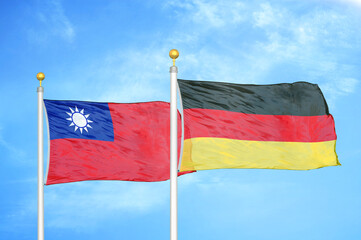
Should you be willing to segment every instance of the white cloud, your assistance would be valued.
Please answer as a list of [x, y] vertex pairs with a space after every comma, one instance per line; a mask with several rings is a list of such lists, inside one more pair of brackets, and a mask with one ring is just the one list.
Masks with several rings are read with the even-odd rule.
[[355, 92], [355, 89], [359, 81], [353, 78], [344, 78], [342, 79], [341, 79], [339, 87], [342, 92], [346, 93], [346, 94]]
[[[269, 4], [260, 4], [261, 11], [256, 11], [254, 15], [256, 26], [262, 28], [267, 37], [267, 41], [258, 41], [257, 48], [263, 50], [263, 54], [259, 53], [254, 54], [261, 58], [268, 57], [268, 70], [271, 71], [275, 67], [280, 65], [293, 66], [297, 75], [304, 81], [319, 83], [327, 98], [328, 102], [332, 107], [336, 107], [336, 102], [339, 97], [352, 94], [357, 86], [358, 80], [357, 66], [343, 61], [343, 55], [352, 48], [352, 54], [361, 50], [360, 46], [361, 40], [361, 33], [356, 31], [357, 22], [357, 18], [351, 15], [345, 15], [341, 10], [329, 9], [313, 9], [306, 13], [299, 16], [289, 10], [282, 7], [276, 7]], [[280, 68], [279, 71], [287, 71], [287, 69]], [[348, 58], [352, 59], [352, 55]]]
[[[44, 186], [45, 220], [45, 228], [71, 228], [80, 231], [88, 231], [102, 225], [101, 222], [106, 221], [110, 218], [120, 222], [125, 220], [124, 216], [128, 216], [128, 218], [134, 218], [162, 210], [163, 208], [169, 209], [169, 181], [148, 183], [119, 181], [86, 181], [81, 182]], [[3, 217], [8, 222], [15, 228], [8, 231], [15, 231], [19, 225], [33, 221], [28, 218], [35, 218], [37, 211], [37, 200], [35, 195], [23, 197], [17, 203], [16, 211], [10, 213]], [[189, 185], [193, 185], [197, 178], [196, 174], [189, 174], [179, 178], [180, 188], [187, 189]], [[19, 182], [12, 181], [11, 183], [30, 183], [35, 187], [37, 179], [26, 179]]]
[[[73, 228], [82, 231], [88, 231], [89, 228], [95, 228], [100, 222], [104, 221], [110, 217], [115, 218], [124, 219], [124, 215], [130, 215], [133, 217], [144, 215], [154, 211], [158, 211], [169, 205], [169, 181], [149, 183], [116, 181], [90, 181], [83, 182], [45, 186], [45, 214], [47, 227], [62, 228]], [[179, 181], [183, 181], [181, 187], [186, 189], [188, 185], [193, 184], [196, 177], [194, 173], [181, 177]], [[14, 216], [26, 215], [30, 212], [35, 213], [35, 210], [29, 206], [35, 203], [30, 201], [30, 204], [25, 204]]]
[[140, 102], [145, 101], [168, 100], [169, 96], [169, 92], [164, 92], [164, 87], [169, 85], [169, 71], [167, 66], [171, 67], [171, 60], [168, 56], [168, 49], [157, 46], [153, 48], [137, 50], [136, 49], [116, 51], [105, 56], [106, 61], [102, 60], [99, 62], [97, 70], [92, 77], [99, 79], [105, 79], [105, 81], [98, 81], [96, 84], [102, 85], [102, 89], [106, 89], [96, 99], [100, 101], [127, 102]]
[[321, 84], [320, 85], [321, 88], [326, 97], [328, 103], [331, 107], [335, 107], [336, 106], [336, 102], [338, 98], [344, 96], [354, 93], [358, 85], [359, 81], [359, 80], [353, 78], [345, 77], [341, 77], [343, 78], [338, 78], [330, 79]]
[[[188, 211], [193, 211], [197, 209], [197, 215], [204, 214], [210, 219], [217, 219], [221, 216], [229, 216], [231, 222], [238, 218], [240, 212], [245, 219], [254, 218], [267, 216], [271, 216], [277, 212], [279, 207], [284, 203], [275, 204], [271, 210], [266, 207], [265, 200], [273, 192], [281, 192], [286, 189], [290, 188], [293, 184], [290, 182], [273, 182], [257, 181], [246, 178], [242, 180], [235, 181], [235, 174], [239, 175], [239, 169], [235, 171], [228, 169], [226, 170], [219, 170], [199, 171], [195, 174], [189, 175], [179, 180], [179, 192], [185, 202], [192, 196], [192, 201], [188, 206]], [[206, 201], [208, 206], [215, 206], [210, 213], [208, 209], [203, 207], [198, 210], [197, 205], [203, 205]], [[217, 204], [221, 201], [224, 205], [220, 206]], [[188, 185], [183, 186], [184, 182]], [[193, 196], [194, 192], [197, 196]], [[223, 221], [229, 221], [224, 219]]]
[[253, 12], [254, 24], [257, 27], [263, 27], [271, 25], [273, 26], [277, 26], [282, 21], [283, 15], [280, 11], [277, 11], [277, 9], [272, 8], [270, 4], [268, 3], [262, 3], [260, 6], [261, 10], [260, 10]]
[[[101, 101], [124, 102], [136, 102], [158, 100], [169, 100], [169, 80], [168, 67], [172, 65], [167, 52], [174, 47], [180, 49], [180, 56], [177, 62], [180, 78], [223, 81], [243, 83], [273, 83], [277, 81], [289, 81], [300, 80], [321, 83], [330, 79], [339, 79], [333, 81], [342, 81], [345, 74], [351, 78], [358, 79], [354, 74], [356, 67], [351, 65], [346, 74], [345, 70], [338, 59], [339, 55], [333, 48], [354, 49], [361, 50], [357, 43], [358, 39], [354, 39], [358, 34], [354, 27], [356, 23], [354, 18], [332, 9], [325, 9], [313, 8], [306, 12], [299, 14], [288, 8], [266, 2], [259, 4], [241, 2], [225, 1], [189, 0], [185, 1], [172, 1], [164, 3], [163, 10], [173, 16], [174, 27], [154, 41], [149, 41], [145, 47], [140, 49], [119, 49], [107, 54], [86, 66], [88, 75], [79, 78], [86, 79], [87, 84], [83, 81], [64, 83], [70, 90], [82, 88], [86, 99]], [[276, 70], [281, 74], [289, 69], [279, 66], [292, 64], [295, 71], [288, 74], [297, 74], [297, 78], [292, 77], [285, 79], [275, 78]], [[100, 93], [93, 90], [100, 88], [105, 89]]]
[[349, 4], [359, 7], [361, 7], [361, 0], [332, 0], [330, 1], [335, 1], [337, 2]]
[[[358, 79], [353, 73], [357, 73], [356, 66], [350, 65], [346, 70], [345, 65], [338, 59], [340, 55], [338, 51], [351, 49], [361, 51], [359, 44], [361, 37], [355, 27], [358, 21], [352, 16], [346, 16], [341, 10], [313, 8], [301, 14], [295, 12], [291, 9], [268, 2], [257, 4], [224, 1], [190, 0], [186, 1], [172, 1], [164, 4], [164, 11], [172, 10], [169, 15], [177, 15], [174, 19], [174, 26], [162, 40], [150, 42], [146, 49], [119, 50], [107, 55], [103, 64], [95, 64], [100, 67], [94, 75], [107, 80], [111, 87], [97, 99], [104, 101], [126, 101], [167, 100], [169, 94], [163, 90], [168, 88], [169, 77], [167, 66], [171, 65], [167, 54], [170, 48], [179, 46], [180, 56], [177, 61], [179, 68], [179, 77], [184, 78], [249, 83], [272, 83], [276, 81], [290, 81], [299, 80], [315, 82], [321, 84], [325, 81], [337, 82], [334, 87], [342, 92], [342, 96], [353, 92], [340, 89], [346, 75], [353, 79]], [[290, 72], [291, 77], [286, 79], [274, 79], [276, 70], [280, 74], [288, 70], [279, 66], [292, 64], [295, 72]], [[252, 30], [245, 31], [241, 29], [252, 26]], [[350, 88], [357, 85], [349, 83]], [[249, 34], [253, 34], [250, 39]], [[230, 39], [234, 41], [229, 43]]]
[[[110, 217], [118, 219], [123, 219], [124, 215], [131, 214], [133, 217], [146, 214], [150, 212], [155, 211], [169, 202], [169, 182], [143, 183], [112, 181], [91, 181], [84, 182], [45, 186], [44, 190], [45, 194], [44, 198], [45, 208], [46, 227], [63, 228], [70, 228], [87, 231], [91, 228], [96, 228], [100, 222], [104, 221]], [[19, 221], [32, 215], [36, 215], [36, 199], [32, 197], [20, 202], [19, 207], [17, 211], [7, 216], [8, 221]]]
[[28, 32], [30, 39], [36, 42], [46, 42], [51, 36], [55, 36], [59, 37], [68, 42], [72, 42], [75, 37], [75, 30], [73, 25], [68, 18], [65, 13], [62, 5], [60, 0], [52, 0], [41, 4], [38, 11], [36, 13], [37, 20], [40, 22], [36, 29], [34, 28], [29, 29]]
[[6, 155], [11, 157], [12, 159], [16, 159], [17, 161], [21, 161], [25, 159], [26, 154], [24, 150], [18, 148], [16, 144], [12, 144], [5, 140], [2, 133], [3, 130], [1, 126], [0, 128], [0, 148], [1, 148], [5, 149]]
[[241, 23], [244, 19], [244, 3], [236, 1], [218, 1], [196, 0], [189, 0], [185, 1], [168, 1], [165, 5], [166, 8], [170, 8], [174, 7], [182, 9], [182, 11], [187, 11], [188, 18], [184, 18], [186, 22], [189, 19], [195, 23], [199, 24], [207, 28], [212, 27], [221, 28], [219, 27], [224, 27], [229, 24], [236, 24]]

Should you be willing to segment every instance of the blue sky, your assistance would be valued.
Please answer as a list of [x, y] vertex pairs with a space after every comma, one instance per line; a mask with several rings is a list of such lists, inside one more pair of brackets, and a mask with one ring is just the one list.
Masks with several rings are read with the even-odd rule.
[[[169, 101], [169, 49], [176, 48], [181, 52], [178, 60], [179, 78], [261, 84], [302, 81], [318, 83], [323, 91], [336, 122], [337, 151], [342, 166], [309, 171], [263, 170], [220, 170], [202, 171], [179, 178], [179, 239], [189, 240], [198, 239], [216, 240], [223, 239], [329, 239], [361, 239], [361, 149], [359, 145], [360, 126], [361, 32], [361, 0], [292, 1], [288, 0], [260, 1], [219, 1], [197, 0], [171, 1], [18, 1], [0, 2], [0, 65], [1, 75], [0, 148], [0, 239], [37, 239], [37, 120], [36, 73], [42, 70], [47, 76], [43, 83], [46, 98], [55, 99], [124, 102], [136, 102], [158, 100]], [[169, 239], [169, 182], [147, 183], [94, 181], [56, 185], [45, 187], [45, 239]]]

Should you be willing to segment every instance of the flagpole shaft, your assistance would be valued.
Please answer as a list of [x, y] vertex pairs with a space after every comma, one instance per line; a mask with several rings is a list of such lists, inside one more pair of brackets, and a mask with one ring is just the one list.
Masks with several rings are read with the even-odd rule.
[[44, 145], [43, 136], [43, 95], [44, 91], [43, 87], [39, 86], [37, 89], [38, 97], [38, 240], [44, 240], [44, 197], [43, 168], [44, 158], [43, 143]]
[[177, 158], [178, 158], [177, 149], [177, 89], [177, 76], [178, 68], [175, 66], [171, 66], [170, 69], [171, 92], [170, 111], [171, 130], [170, 132], [170, 240], [177, 240], [177, 190], [178, 163]]

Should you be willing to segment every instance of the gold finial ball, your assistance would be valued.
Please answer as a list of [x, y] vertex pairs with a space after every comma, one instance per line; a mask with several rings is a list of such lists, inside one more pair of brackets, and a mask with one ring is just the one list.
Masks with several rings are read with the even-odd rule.
[[41, 72], [39, 72], [36, 76], [36, 78], [40, 81], [44, 80], [45, 78], [45, 74]]
[[178, 58], [179, 54], [178, 50], [174, 49], [173, 49], [171, 50], [170, 50], [169, 54], [170, 58], [174, 59]]

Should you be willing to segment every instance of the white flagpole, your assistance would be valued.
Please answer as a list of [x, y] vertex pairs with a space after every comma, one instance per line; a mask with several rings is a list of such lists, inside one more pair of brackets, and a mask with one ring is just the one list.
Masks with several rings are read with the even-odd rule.
[[169, 52], [169, 56], [173, 59], [173, 66], [170, 67], [171, 94], [170, 101], [170, 240], [177, 240], [177, 187], [178, 164], [177, 157], [178, 159], [177, 150], [177, 75], [178, 69], [175, 65], [175, 59], [179, 56], [179, 52], [175, 49], [173, 49]]
[[44, 73], [39, 72], [36, 77], [40, 81], [40, 85], [37, 89], [38, 101], [38, 240], [44, 240], [44, 198], [43, 167], [44, 160], [43, 143], [44, 145], [43, 136], [43, 96], [44, 90], [41, 84], [45, 77]]

